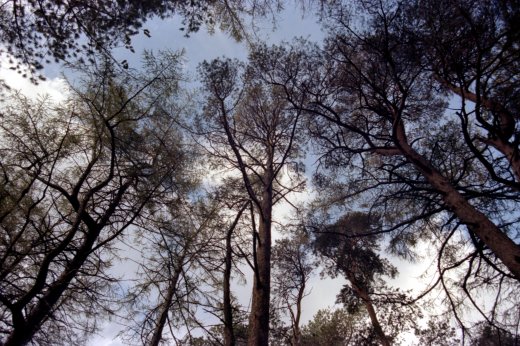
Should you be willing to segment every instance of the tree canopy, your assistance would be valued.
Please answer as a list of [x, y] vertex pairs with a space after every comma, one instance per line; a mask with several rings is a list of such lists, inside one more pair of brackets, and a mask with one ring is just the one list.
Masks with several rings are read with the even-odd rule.
[[[9, 0], [0, 5], [0, 41], [9, 66], [35, 83], [45, 63], [75, 62], [75, 79], [69, 82], [63, 103], [44, 97], [33, 99], [1, 85], [0, 139], [0, 343], [4, 345], [84, 345], [108, 319], [120, 325], [119, 339], [131, 344], [262, 345], [513, 345], [518, 344], [520, 260], [520, 130], [518, 126], [520, 106], [520, 3], [516, 0], [375, 0], [298, 2], [298, 6], [314, 9], [327, 34], [321, 43], [299, 38], [273, 46], [257, 41], [247, 18], [273, 16], [287, 4], [276, 1], [105, 1]], [[122, 45], [132, 51], [132, 37], [156, 35], [145, 27], [151, 17], [179, 19], [187, 34], [205, 26], [211, 31], [217, 27], [244, 43], [250, 54], [244, 62], [225, 57], [202, 62], [191, 81], [184, 72], [182, 52], [144, 52], [142, 67], [120, 65], [112, 56], [113, 48]], [[303, 320], [311, 307], [308, 296], [317, 297], [321, 279], [344, 280], [333, 307], [319, 309], [310, 321]], [[431, 263], [410, 291], [402, 288], [399, 262]], [[296, 202], [298, 192], [308, 192], [304, 202]], [[242, 294], [246, 282], [251, 295]]]

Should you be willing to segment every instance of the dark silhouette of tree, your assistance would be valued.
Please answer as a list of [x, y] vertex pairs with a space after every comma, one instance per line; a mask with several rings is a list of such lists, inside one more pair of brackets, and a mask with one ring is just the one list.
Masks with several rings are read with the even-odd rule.
[[[507, 234], [507, 229], [502, 230], [487, 216], [495, 210], [501, 199], [516, 199], [505, 187], [484, 179], [480, 191], [468, 183], [482, 180], [484, 171], [478, 168], [472, 169], [476, 160], [457, 134], [453, 132], [448, 119], [445, 126], [424, 128], [417, 126], [422, 118], [437, 118], [443, 114], [443, 103], [419, 70], [413, 70], [400, 54], [409, 51], [406, 46], [386, 51], [394, 43], [385, 41], [388, 36], [362, 37], [344, 37], [339, 34], [329, 41], [328, 50], [311, 52], [304, 62], [296, 63], [289, 58], [285, 61], [294, 67], [280, 66], [282, 74], [297, 73], [301, 75], [275, 76], [275, 83], [302, 83], [286, 87], [295, 106], [301, 104], [301, 97], [309, 97], [304, 110], [314, 115], [310, 129], [325, 151], [323, 159], [324, 166], [330, 169], [328, 176], [320, 175], [317, 181], [325, 183], [331, 180], [334, 168], [338, 171], [350, 164], [357, 166], [348, 174], [359, 173], [358, 184], [353, 184], [351, 179], [343, 178], [345, 194], [337, 199], [366, 191], [371, 188], [388, 188], [388, 195], [378, 203], [387, 208], [390, 199], [403, 202], [416, 195], [427, 204], [419, 207], [427, 217], [446, 209], [456, 215], [460, 222], [502, 261], [515, 277], [518, 265], [515, 255], [520, 250]], [[398, 185], [409, 189], [398, 195], [390, 189]], [[411, 216], [411, 223], [420, 217]], [[307, 71], [300, 70], [305, 63]], [[333, 187], [338, 191], [339, 184]]]
[[[515, 9], [508, 5], [495, 11], [489, 9], [490, 4], [474, 7], [465, 2], [439, 26], [434, 16], [430, 21], [426, 11], [419, 12], [417, 28], [409, 22], [415, 17], [411, 0], [405, 4], [382, 1], [363, 1], [354, 9], [335, 4], [326, 20], [330, 34], [322, 48], [300, 41], [289, 47], [258, 47], [252, 57], [264, 71], [258, 77], [284, 89], [291, 103], [306, 114], [307, 128], [315, 141], [321, 164], [314, 178], [324, 206], [336, 207], [344, 205], [358, 206], [383, 218], [383, 229], [377, 232], [390, 234], [390, 248], [396, 253], [413, 259], [415, 244], [422, 240], [432, 241], [438, 250], [438, 280], [433, 281], [433, 287], [441, 287], [448, 296], [445, 301], [455, 311], [469, 305], [490, 322], [506, 328], [514, 328], [515, 322], [508, 317], [518, 302], [513, 293], [518, 284], [520, 247], [516, 244], [518, 217], [515, 212], [518, 204], [514, 163], [503, 150], [495, 148], [486, 138], [509, 143], [518, 148], [513, 130], [507, 137], [502, 123], [509, 121], [502, 111], [483, 104], [483, 98], [500, 95], [506, 101], [506, 94], [498, 90], [502, 84], [514, 89], [515, 79], [500, 84], [504, 71], [516, 68], [515, 44], [504, 43], [514, 40], [514, 26], [508, 18], [514, 18]], [[480, 18], [479, 31], [498, 38], [489, 45], [480, 44], [487, 51], [485, 60], [497, 67], [487, 66], [486, 74], [479, 77], [481, 85], [488, 77], [480, 103], [470, 102], [467, 95], [452, 100], [453, 94], [433, 69], [452, 60], [442, 60], [441, 50], [436, 51], [435, 45], [460, 33], [454, 16], [469, 26], [471, 15]], [[500, 295], [490, 309], [484, 308], [477, 296], [484, 290]], [[466, 87], [475, 93], [474, 72], [464, 72]], [[496, 27], [492, 26], [484, 13], [499, 15]], [[466, 71], [478, 69], [484, 58], [475, 53], [476, 63]], [[478, 52], [471, 44], [450, 51]], [[462, 287], [448, 278], [452, 273], [462, 279]], [[462, 57], [460, 61], [471, 65], [473, 60]], [[430, 43], [421, 41], [429, 32]], [[433, 66], [433, 56], [438, 57], [437, 67]], [[436, 33], [445, 35], [437, 40], [433, 38]], [[431, 45], [428, 51], [418, 43]], [[513, 99], [504, 103], [513, 108]], [[456, 292], [462, 293], [458, 299], [453, 296]], [[475, 36], [471, 42], [481, 42]], [[425, 58], [422, 52], [433, 55]], [[480, 123], [477, 116], [488, 124]], [[429, 2], [416, 2], [421, 6]]]
[[234, 233], [240, 219], [246, 208], [250, 206], [250, 201], [243, 202], [234, 219], [227, 229], [225, 236], [225, 263], [223, 279], [223, 304], [224, 326], [224, 346], [234, 346], [236, 343], [235, 328], [235, 324], [233, 316], [233, 305], [231, 291], [231, 281], [233, 258], [233, 246], [232, 242]]
[[419, 327], [415, 329], [415, 334], [418, 338], [418, 342], [420, 345], [437, 346], [447, 346], [460, 344], [460, 339], [459, 339], [455, 329], [449, 321], [445, 314], [444, 317], [433, 316], [428, 319], [425, 327]]
[[351, 213], [344, 216], [332, 225], [326, 226], [319, 230], [314, 245], [317, 252], [331, 262], [327, 269], [334, 276], [340, 274], [348, 280], [348, 284], [342, 290], [338, 298], [346, 307], [348, 311], [357, 312], [361, 304], [366, 310], [378, 339], [384, 345], [390, 345], [392, 340], [385, 333], [377, 315], [372, 294], [381, 294], [380, 289], [383, 283], [381, 277], [385, 276], [394, 277], [397, 271], [388, 261], [382, 258], [377, 254], [378, 246], [376, 236], [358, 236], [376, 228], [373, 223], [375, 218], [371, 219], [369, 215], [362, 213]]
[[[47, 100], [32, 101], [17, 94], [12, 96], [2, 115], [1, 201], [0, 284], [0, 329], [4, 345], [19, 345], [31, 341], [45, 344], [82, 343], [82, 335], [76, 335], [78, 331], [88, 334], [97, 328], [93, 314], [113, 313], [111, 288], [112, 279], [106, 270], [110, 267], [111, 245], [143, 214], [146, 205], [183, 183], [178, 174], [183, 166], [183, 156], [168, 114], [162, 112], [157, 100], [159, 94], [165, 101], [173, 90], [169, 86], [178, 81], [179, 76], [175, 67], [177, 57], [172, 57], [169, 73], [162, 73], [162, 86], [153, 85], [157, 79], [138, 85], [127, 82], [124, 88], [111, 73], [109, 65], [88, 83], [84, 91], [71, 90], [69, 101], [61, 105], [53, 105]], [[144, 91], [145, 87], [154, 88], [154, 97], [149, 97]]]
[[[55, 0], [33, 0], [27, 1], [9, 0], [4, 2], [0, 8], [0, 40], [5, 46], [5, 50], [0, 50], [1, 55], [8, 53], [10, 67], [18, 70], [34, 82], [45, 77], [36, 73], [47, 63], [67, 61], [83, 63], [87, 60], [93, 62], [95, 55], [101, 53], [110, 56], [111, 49], [119, 45], [123, 45], [133, 52], [131, 38], [141, 32], [148, 37], [153, 34], [143, 26], [147, 20], [153, 17], [165, 18], [178, 15], [182, 18], [182, 29], [188, 35], [199, 30], [203, 25], [212, 31], [216, 25], [239, 40], [250, 36], [246, 18], [273, 17], [282, 9], [282, 3], [278, 1], [263, 0], [245, 1], [210, 0], [192, 1], [176, 1], [102, 0], [91, 2], [72, 0], [61, 1]], [[129, 68], [125, 60], [122, 67]]]
[[515, 335], [508, 332], [493, 327], [486, 323], [482, 323], [477, 326], [477, 335], [472, 341], [471, 345], [476, 346], [517, 346], [520, 342], [520, 336], [517, 334]]
[[[457, 113], [460, 129], [466, 144], [493, 180], [518, 191], [520, 175], [519, 136], [516, 124], [519, 117], [518, 91], [520, 86], [517, 78], [510, 78], [518, 73], [520, 60], [519, 55], [519, 26], [520, 13], [516, 1], [482, 1], [477, 4], [470, 1], [459, 0], [438, 2], [428, 1], [405, 1], [402, 5], [402, 22], [400, 26], [406, 36], [424, 55], [417, 60], [418, 64], [427, 64], [432, 77], [445, 92], [457, 96]], [[455, 42], [466, 42], [462, 46]]]
[[202, 200], [190, 202], [187, 198], [177, 197], [168, 203], [154, 208], [154, 214], [162, 216], [144, 220], [141, 225], [138, 240], [142, 254], [139, 283], [130, 289], [130, 293], [126, 299], [130, 305], [130, 312], [134, 322], [126, 333], [130, 340], [148, 345], [158, 345], [163, 341], [174, 340], [178, 342], [182, 339], [176, 335], [175, 330], [190, 337], [193, 329], [201, 328], [197, 315], [197, 301], [202, 301], [208, 287], [208, 277], [217, 273], [222, 262], [218, 256], [220, 236], [216, 231], [221, 225], [219, 212], [221, 208], [221, 204]]
[[367, 325], [360, 313], [350, 313], [344, 308], [333, 309], [328, 308], [319, 310], [308, 323], [302, 329], [302, 345], [305, 346], [352, 345], [379, 345], [373, 336], [372, 338], [367, 330]]
[[248, 344], [255, 345], [264, 345], [268, 343], [271, 281], [271, 252], [272, 208], [290, 192], [302, 186], [302, 181], [284, 181], [283, 174], [290, 171], [289, 163], [297, 158], [298, 142], [297, 132], [299, 113], [291, 109], [280, 91], [251, 79], [238, 62], [229, 60], [216, 60], [202, 64], [201, 72], [207, 99], [201, 130], [206, 136], [210, 151], [224, 163], [233, 168], [240, 174], [243, 182], [243, 190], [252, 201], [253, 241], [253, 262], [254, 278]]
[[308, 281], [317, 265], [313, 257], [311, 245], [306, 235], [302, 231], [296, 232], [289, 238], [285, 238], [278, 240], [273, 248], [272, 264], [273, 270], [273, 293], [274, 299], [278, 306], [289, 316], [291, 324], [291, 345], [296, 346], [301, 346], [301, 333], [300, 324], [303, 306], [303, 299], [309, 292]]
[[345, 311], [351, 315], [349, 319], [353, 330], [349, 335], [349, 341], [344, 344], [400, 344], [413, 330], [423, 344], [438, 345], [447, 345], [456, 343], [455, 330], [450, 326], [447, 318], [436, 316], [431, 307], [426, 304], [418, 304], [417, 299], [411, 301], [409, 292], [403, 293], [400, 289], [392, 288], [385, 282], [385, 278], [394, 278], [397, 274], [397, 269], [387, 260], [381, 257], [379, 247], [382, 236], [376, 232], [382, 228], [380, 217], [360, 212], [350, 212], [331, 224], [313, 218], [310, 226], [316, 235], [314, 242], [315, 249], [326, 261], [323, 266], [327, 273], [333, 277], [342, 276], [348, 281], [337, 296], [337, 303], [343, 304]]
[[242, 192], [242, 180], [238, 177], [225, 177], [219, 183], [209, 198], [219, 202], [219, 223], [212, 231], [220, 236], [221, 250], [214, 257], [214, 262], [223, 264], [206, 277], [214, 276], [213, 280], [205, 280], [207, 284], [212, 281], [213, 291], [207, 299], [213, 307], [213, 313], [223, 324], [214, 326], [215, 331], [207, 333], [215, 342], [225, 345], [231, 345], [244, 344], [247, 339], [247, 324], [245, 324], [247, 313], [237, 300], [232, 291], [232, 282], [238, 283], [245, 282], [245, 278], [242, 267], [251, 264], [251, 241], [252, 225], [250, 211], [252, 207], [249, 198]]

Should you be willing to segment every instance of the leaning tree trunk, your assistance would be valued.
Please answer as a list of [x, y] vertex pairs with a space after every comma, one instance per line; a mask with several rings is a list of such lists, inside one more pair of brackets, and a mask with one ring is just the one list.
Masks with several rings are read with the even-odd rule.
[[[62, 295], [87, 259], [94, 244], [103, 226], [96, 225], [93, 221], [89, 225], [89, 231], [83, 243], [71, 261], [64, 269], [59, 277], [46, 289], [44, 294], [38, 299], [38, 303], [33, 307], [24, 319], [22, 311], [15, 307], [19, 304], [14, 304], [13, 323], [13, 330], [6, 340], [3, 346], [13, 346], [24, 345], [28, 343], [40, 329], [42, 324], [51, 314]], [[40, 276], [45, 280], [47, 273]], [[25, 303], [19, 306], [24, 307]]]
[[232, 249], [232, 243], [231, 243], [234, 230], [235, 229], [242, 214], [249, 204], [249, 202], [246, 202], [239, 211], [236, 216], [235, 219], [230, 227], [227, 231], [226, 236], [226, 247], [225, 264], [223, 282], [223, 304], [224, 326], [224, 346], [234, 346], [236, 342], [233, 327], [233, 320], [231, 296], [230, 281], [231, 283], [232, 258], [233, 254]]
[[179, 260], [176, 267], [172, 277], [171, 276], [166, 294], [165, 299], [162, 304], [160, 311], [152, 337], [150, 341], [150, 346], [158, 346], [162, 338], [163, 331], [166, 324], [168, 314], [170, 310], [172, 302], [177, 290], [177, 286], [181, 272], [182, 272], [184, 259], [184, 254]]
[[378, 338], [383, 346], [391, 346], [391, 343], [388, 337], [384, 332], [382, 327], [377, 317], [376, 312], [369, 295], [366, 291], [355, 284], [355, 277], [350, 274], [348, 278], [352, 286], [352, 288], [356, 295], [362, 300], [370, 319], [375, 332]]
[[457, 217], [460, 221], [468, 227], [469, 231], [474, 233], [502, 262], [520, 282], [520, 246], [515, 243], [486, 216], [469, 203], [451, 183], [420, 154], [411, 147], [407, 141], [406, 134], [402, 121], [398, 120], [394, 127], [394, 139], [399, 149], [404, 155], [423, 175], [435, 190], [442, 194], [444, 202]]

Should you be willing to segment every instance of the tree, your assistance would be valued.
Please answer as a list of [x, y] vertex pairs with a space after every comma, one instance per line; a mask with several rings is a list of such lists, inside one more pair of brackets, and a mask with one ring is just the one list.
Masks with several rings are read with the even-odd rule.
[[308, 283], [313, 271], [317, 265], [313, 257], [309, 241], [306, 235], [301, 233], [293, 234], [291, 238], [285, 238], [278, 240], [273, 248], [272, 264], [273, 268], [273, 294], [275, 299], [281, 307], [290, 317], [292, 335], [291, 340], [291, 345], [296, 346], [301, 345], [301, 336], [300, 323], [302, 311], [302, 303], [303, 299], [308, 293]]
[[485, 323], [484, 323], [477, 326], [477, 331], [478, 333], [470, 345], [479, 346], [515, 346], [519, 344], [520, 340], [520, 336], [517, 334], [515, 335], [508, 332], [501, 331], [500, 329], [494, 328]]
[[233, 308], [231, 292], [231, 280], [233, 256], [233, 249], [232, 244], [233, 234], [242, 215], [250, 205], [250, 201], [243, 202], [234, 219], [227, 229], [225, 236], [225, 263], [223, 279], [223, 304], [224, 326], [224, 345], [229, 346], [233, 346], [236, 344], [235, 327], [235, 322], [233, 316]]
[[[342, 10], [336, 11], [337, 17], [331, 19], [333, 30], [324, 50], [306, 47], [307, 53], [293, 51], [283, 59], [283, 48], [275, 48], [269, 51], [271, 65], [262, 64], [268, 71], [265, 78], [277, 85], [283, 85], [295, 106], [313, 115], [314, 123], [309, 126], [326, 154], [322, 157], [328, 169], [346, 167], [349, 163], [357, 164], [357, 171], [366, 177], [373, 176], [382, 183], [371, 183], [376, 188], [392, 182], [413, 187], [412, 193], [423, 191], [431, 194], [428, 199], [433, 200], [455, 215], [461, 223], [501, 260], [514, 277], [518, 277], [520, 268], [517, 259], [520, 249], [507, 234], [507, 229], [501, 229], [486, 209], [502, 198], [514, 202], [516, 198], [509, 188], [488, 177], [488, 170], [481, 169], [480, 162], [464, 140], [463, 133], [453, 131], [450, 117], [444, 113], [446, 100], [435, 89], [428, 69], [422, 65], [416, 67], [417, 52], [399, 32], [399, 8], [382, 2], [380, 11], [377, 3], [365, 2], [369, 25], [363, 33], [356, 33]], [[422, 119], [442, 119], [445, 125], [424, 127], [419, 126]], [[483, 182], [474, 188], [469, 180]], [[358, 190], [366, 192], [370, 185], [366, 184]], [[306, 98], [305, 106], [300, 107], [302, 98]], [[440, 213], [437, 210], [424, 213]], [[297, 62], [296, 57], [306, 60]], [[459, 155], [454, 149], [462, 150]]]
[[[255, 210], [251, 209], [253, 225], [253, 262], [254, 278], [248, 344], [255, 345], [264, 345], [268, 343], [271, 276], [271, 252], [272, 208], [290, 192], [302, 186], [303, 182], [297, 180], [288, 186], [282, 178], [283, 170], [289, 171], [289, 161], [297, 159], [298, 143], [297, 130], [299, 113], [292, 110], [279, 90], [257, 82], [246, 75], [240, 75], [244, 68], [239, 64], [230, 60], [215, 60], [201, 65], [201, 72], [207, 99], [204, 116], [200, 124], [214, 155], [238, 172], [243, 182], [243, 190], [251, 200]], [[258, 215], [258, 229], [256, 225], [256, 218], [254, 214]]]
[[[464, 119], [473, 117], [472, 106], [465, 102], [453, 113], [447, 108], [449, 100], [427, 60], [420, 55], [423, 50], [409, 34], [410, 28], [402, 23], [416, 15], [394, 1], [362, 1], [356, 12], [340, 5], [332, 9], [327, 20], [330, 32], [323, 48], [299, 42], [291, 47], [259, 47], [255, 53], [264, 71], [261, 77], [266, 81], [283, 88], [294, 106], [306, 113], [307, 126], [316, 143], [321, 164], [314, 180], [322, 193], [322, 204], [340, 208], [345, 205], [358, 206], [384, 218], [384, 228], [379, 232], [391, 235], [390, 248], [396, 253], [414, 258], [413, 247], [419, 240], [429, 239], [439, 247], [438, 280], [433, 281], [447, 291], [458, 287], [445, 285], [450, 271], [463, 279], [462, 293], [477, 312], [496, 322], [496, 310], [482, 309], [476, 291], [485, 288], [499, 294], [509, 304], [495, 304], [509, 329], [514, 325], [506, 311], [519, 303], [511, 292], [518, 286], [520, 249], [516, 242], [518, 194], [514, 186], [514, 168], [505, 155], [489, 146], [479, 144], [489, 133], [476, 126], [464, 125]], [[503, 49], [489, 50], [496, 57], [489, 60], [500, 63], [502, 51], [508, 56], [501, 71], [515, 67], [514, 49], [508, 43]], [[485, 121], [499, 129], [499, 110], [494, 115], [481, 106]], [[495, 88], [497, 96], [500, 78], [489, 77], [487, 95]], [[452, 23], [435, 27], [458, 32], [459, 28]], [[421, 12], [421, 20], [429, 24], [427, 12]], [[486, 167], [485, 161], [494, 164], [495, 173]], [[447, 302], [455, 310], [459, 305], [448, 298]], [[486, 25], [478, 27], [487, 32]], [[514, 82], [506, 84], [515, 89]], [[472, 60], [460, 59], [467, 64]], [[490, 67], [489, 76], [495, 70]]]
[[[248, 256], [241, 250], [244, 246], [243, 233], [250, 234], [247, 212], [250, 203], [236, 188], [237, 179], [228, 178], [208, 192], [199, 183], [181, 193], [177, 191], [168, 199], [164, 198], [153, 205], [150, 217], [142, 220], [133, 248], [140, 249], [141, 255], [139, 276], [125, 300], [129, 314], [130, 323], [122, 335], [131, 342], [155, 345], [170, 340], [180, 343], [194, 344], [199, 343], [234, 345], [242, 339], [241, 331], [243, 318], [231, 291], [231, 282], [242, 256]], [[196, 330], [205, 332], [206, 338], [194, 338]], [[195, 171], [200, 171], [205, 157], [196, 152], [201, 164]], [[208, 321], [208, 314], [216, 318]]]
[[[518, 191], [520, 177], [519, 136], [516, 126], [518, 119], [519, 106], [517, 97], [519, 88], [518, 79], [508, 77], [517, 74], [519, 67], [518, 45], [519, 41], [517, 20], [520, 16], [516, 1], [503, 1], [499, 2], [483, 1], [476, 5], [469, 1], [442, 2], [420, 1], [403, 1], [402, 29], [417, 49], [421, 49], [424, 53], [422, 60], [416, 63], [427, 63], [432, 77], [445, 92], [457, 96], [459, 125], [466, 144], [492, 179]], [[461, 46], [454, 43], [462, 41], [467, 43]], [[421, 14], [412, 17], [411, 13]]]
[[319, 310], [302, 330], [302, 345], [306, 346], [349, 345], [373, 345], [375, 341], [366, 337], [366, 325], [363, 320], [359, 318], [359, 315], [350, 313], [344, 308], [333, 309], [328, 308]]
[[196, 315], [197, 301], [201, 301], [208, 283], [205, 283], [207, 276], [218, 270], [221, 261], [215, 253], [219, 252], [218, 246], [219, 234], [215, 230], [219, 226], [219, 203], [211, 203], [207, 201], [190, 201], [184, 196], [177, 196], [172, 200], [154, 207], [154, 214], [159, 216], [152, 219], [145, 219], [139, 226], [141, 231], [137, 240], [143, 252], [138, 283], [132, 287], [126, 300], [130, 306], [129, 311], [134, 322], [126, 332], [130, 340], [148, 345], [159, 345], [161, 341], [172, 338], [178, 343], [178, 338], [172, 330], [187, 330], [186, 334], [191, 335], [191, 329], [200, 327]]
[[[163, 1], [159, 0], [147, 1], [126, 0], [122, 1], [105, 0], [88, 3], [82, 1], [34, 0], [26, 1], [8, 0], [0, 7], [0, 41], [5, 45], [6, 50], [0, 50], [1, 55], [7, 54], [10, 67], [16, 69], [35, 82], [45, 77], [36, 74], [46, 63], [79, 60], [80, 64], [85, 60], [92, 60], [98, 54], [111, 55], [111, 49], [120, 44], [133, 51], [131, 38], [139, 33], [145, 22], [154, 16], [162, 18], [175, 15], [182, 17], [182, 28], [187, 34], [198, 31], [200, 27], [205, 25], [211, 31], [216, 24], [239, 40], [249, 35], [244, 16], [257, 17], [272, 16], [282, 8], [281, 2], [265, 0], [245, 1]], [[151, 35], [150, 30], [145, 28], [141, 32], [147, 36]], [[125, 60], [121, 65], [128, 67]]]
[[458, 344], [460, 344], [460, 339], [457, 338], [457, 334], [455, 330], [446, 319], [435, 317], [431, 317], [427, 322], [426, 328], [417, 328], [415, 331], [416, 336], [418, 336], [419, 345], [436, 346], [448, 346]]
[[[76, 335], [76, 330], [88, 334], [96, 328], [96, 322], [89, 318], [98, 312], [112, 313], [111, 278], [107, 271], [110, 265], [112, 242], [120, 237], [143, 213], [146, 205], [183, 183], [177, 174], [182, 170], [184, 159], [172, 127], [172, 120], [155, 101], [158, 94], [165, 100], [171, 95], [173, 82], [178, 81], [174, 58], [168, 72], [161, 74], [162, 86], [153, 85], [158, 79], [150, 81], [145, 86], [126, 83], [125, 89], [112, 74], [108, 64], [82, 92], [72, 89], [69, 101], [62, 105], [53, 105], [47, 100], [32, 101], [18, 94], [13, 95], [2, 115], [1, 203], [0, 280], [0, 328], [4, 345], [20, 345], [31, 340], [44, 344], [82, 343], [82, 339]], [[154, 89], [152, 98], [143, 91], [147, 86]]]
[[328, 270], [333, 275], [340, 273], [348, 280], [348, 285], [343, 288], [338, 298], [346, 307], [348, 311], [357, 312], [361, 303], [365, 308], [376, 334], [382, 345], [391, 345], [391, 339], [384, 331], [375, 311], [373, 294], [383, 295], [380, 287], [383, 283], [380, 278], [384, 276], [395, 277], [397, 270], [387, 260], [380, 257], [377, 253], [376, 237], [358, 236], [377, 228], [374, 224], [374, 218], [359, 212], [345, 215], [332, 225], [326, 226], [320, 229], [315, 241], [315, 248], [318, 253], [331, 261]]

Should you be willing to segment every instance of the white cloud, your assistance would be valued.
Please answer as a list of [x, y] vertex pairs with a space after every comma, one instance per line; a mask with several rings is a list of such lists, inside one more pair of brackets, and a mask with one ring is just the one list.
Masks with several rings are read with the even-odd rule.
[[[31, 82], [28, 78], [24, 78], [21, 73], [8, 68], [12, 65], [8, 63], [9, 58], [3, 55], [0, 59], [0, 80], [2, 81], [13, 90], [18, 91], [30, 98], [36, 98], [46, 96], [50, 97], [51, 101], [60, 102], [66, 98], [67, 90], [67, 84], [65, 80], [60, 77], [49, 79], [42, 81], [37, 85]], [[11, 60], [15, 60], [12, 57]]]

